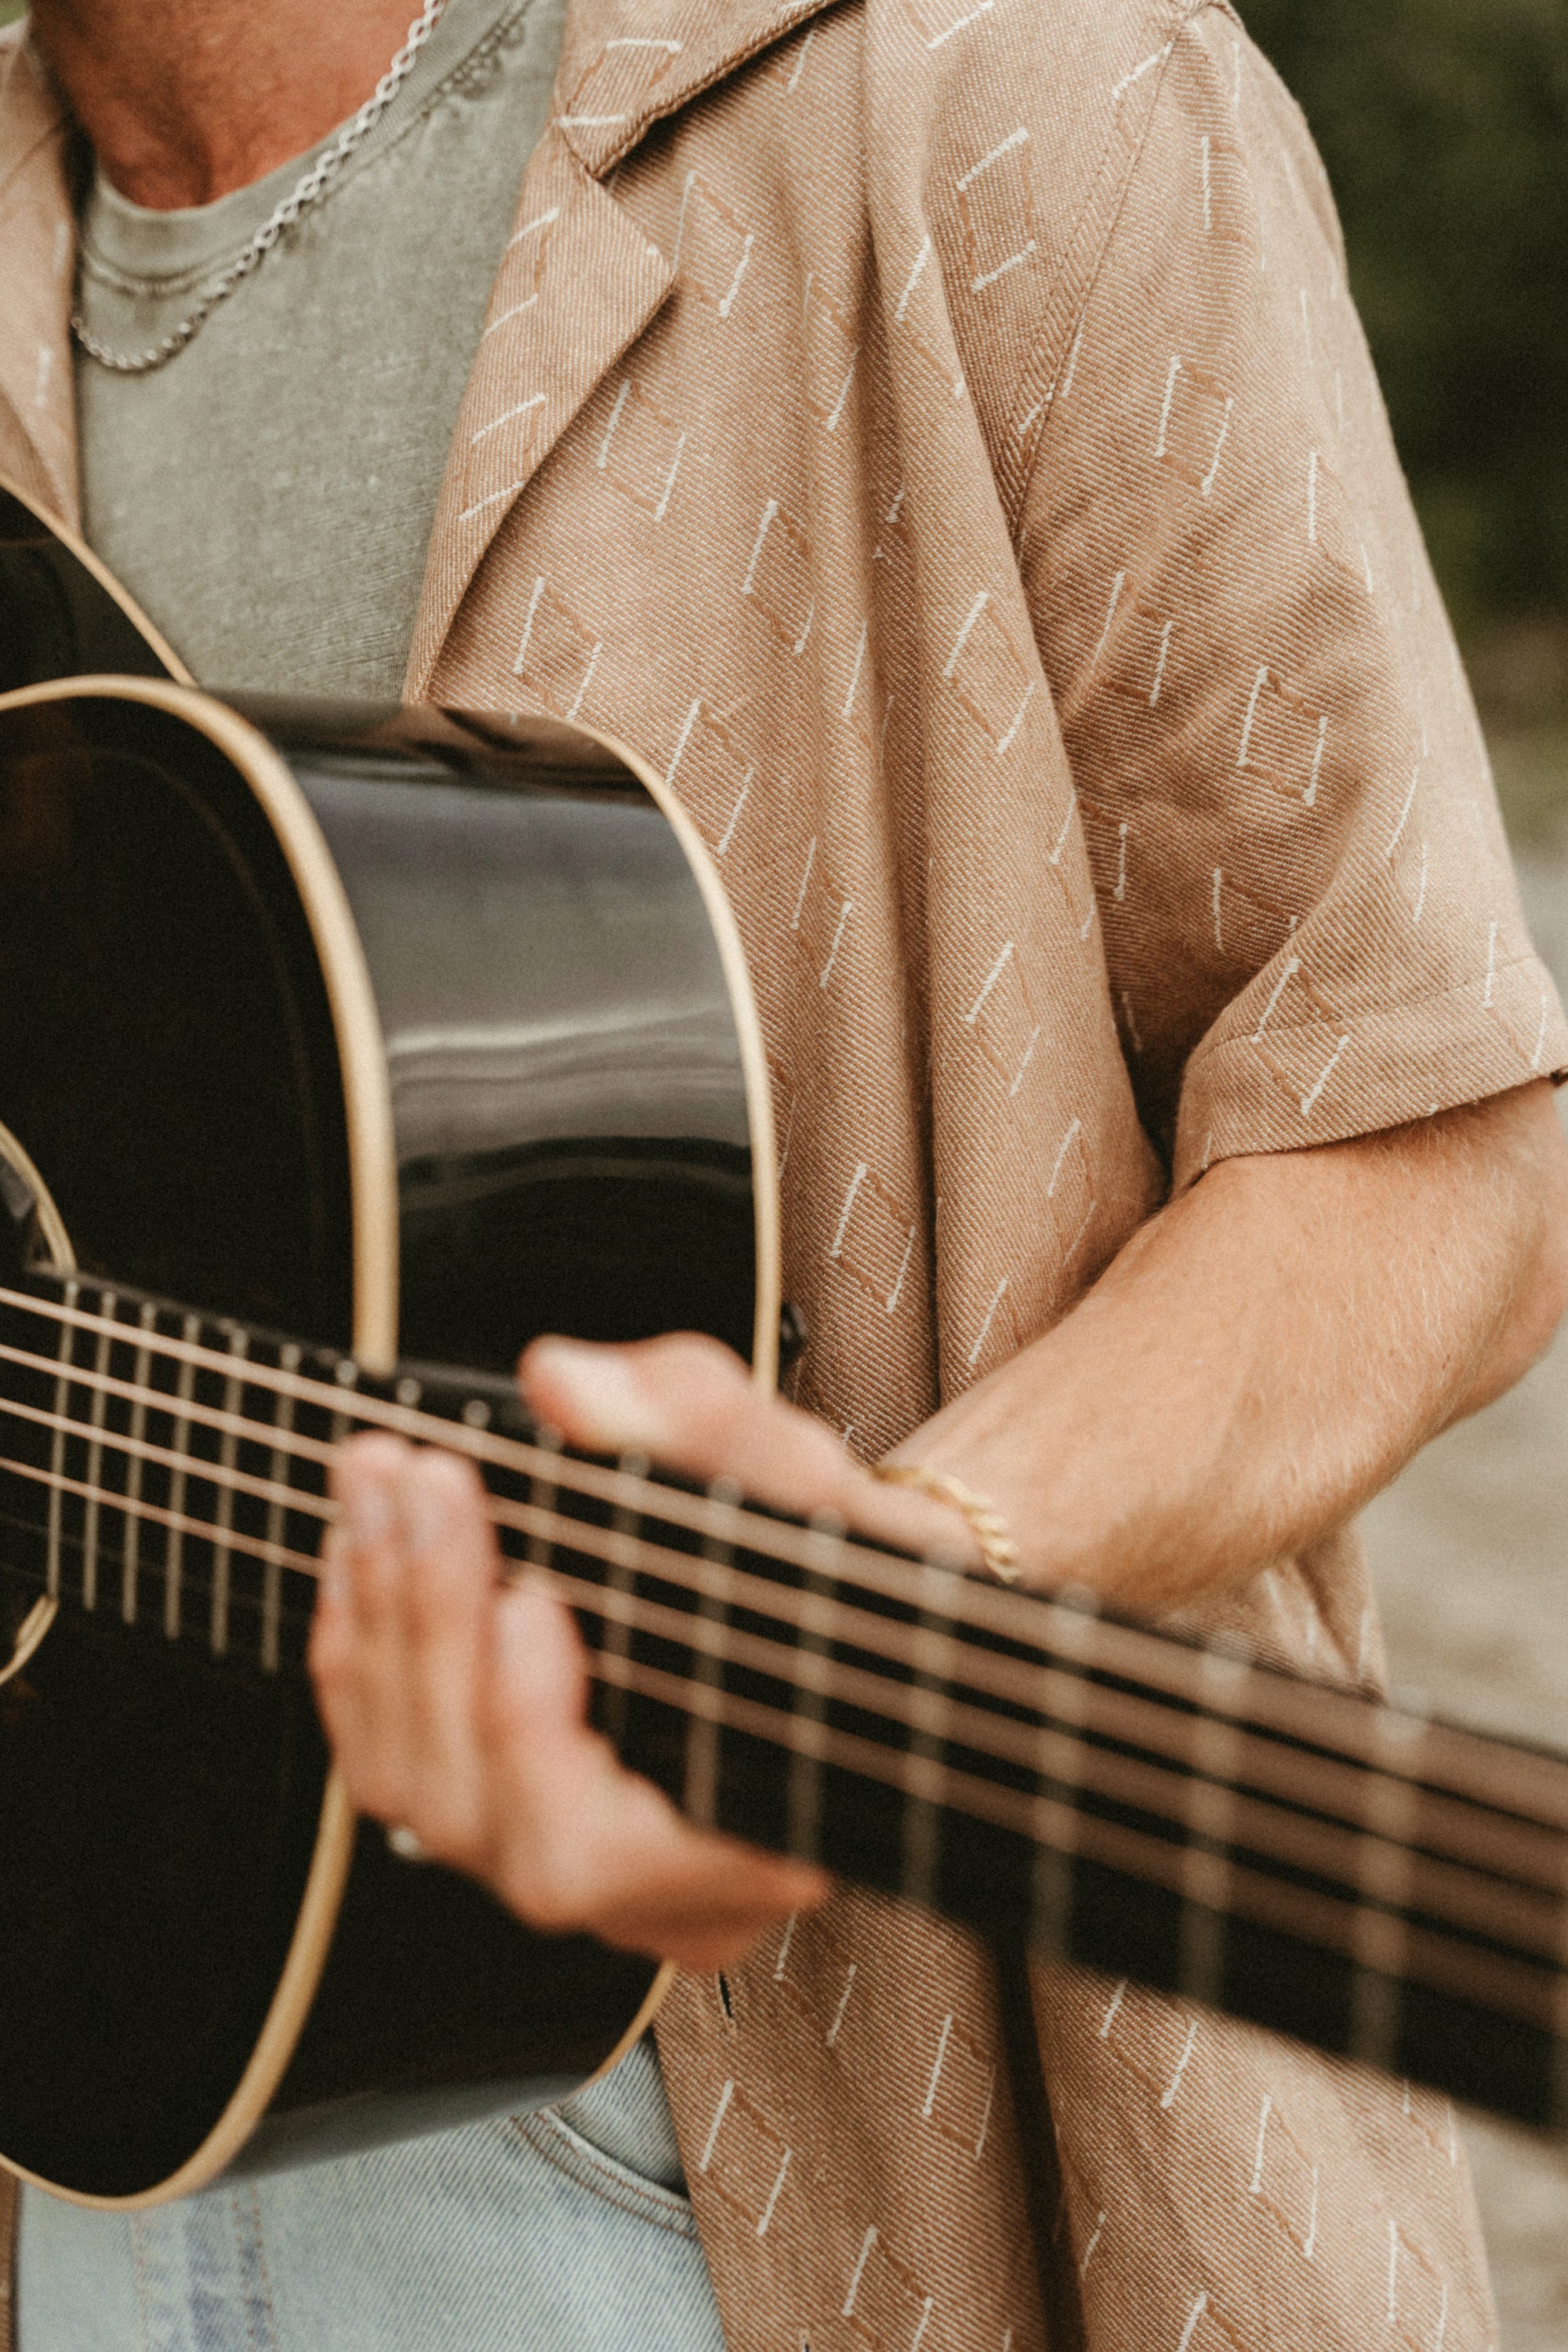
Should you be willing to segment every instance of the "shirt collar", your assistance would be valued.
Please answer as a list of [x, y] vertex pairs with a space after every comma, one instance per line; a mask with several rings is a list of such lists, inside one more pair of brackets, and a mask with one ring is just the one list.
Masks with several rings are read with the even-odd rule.
[[834, 4], [837, 0], [572, 0], [556, 90], [556, 125], [583, 165], [596, 177], [602, 177], [661, 120]]

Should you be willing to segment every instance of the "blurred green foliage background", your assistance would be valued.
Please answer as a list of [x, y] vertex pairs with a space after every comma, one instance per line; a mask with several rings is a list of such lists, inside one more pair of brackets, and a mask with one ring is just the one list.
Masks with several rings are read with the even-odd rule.
[[[1516, 828], [1530, 834], [1568, 824], [1568, 0], [1237, 0], [1247, 24], [1302, 102], [1324, 154], [1343, 215], [1354, 283], [1439, 574], [1462, 636], [1499, 755], [1500, 773]], [[0, 23], [21, 14], [17, 0], [0, 0]]]
[[1434, 548], [1461, 619], [1568, 611], [1568, 13], [1562, 0], [1241, 0], [1242, 13], [1305, 107], [1327, 161], [1344, 221], [1358, 295]]
[[1324, 154], [1344, 221], [1354, 285], [1434, 558], [1464, 644], [1494, 742], [1500, 782], [1516, 833], [1538, 837], [1568, 824], [1568, 0], [1237, 0], [1247, 24], [1301, 101]]

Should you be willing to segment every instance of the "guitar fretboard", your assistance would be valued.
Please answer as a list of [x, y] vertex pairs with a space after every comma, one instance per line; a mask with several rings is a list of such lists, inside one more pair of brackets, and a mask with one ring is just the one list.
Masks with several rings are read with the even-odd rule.
[[382, 1425], [470, 1453], [483, 1469], [503, 1555], [547, 1569], [578, 1613], [593, 1654], [598, 1717], [625, 1754], [692, 1814], [1037, 1950], [1154, 1985], [1194, 2020], [1211, 2004], [1544, 2126], [1567, 2124], [1568, 1762], [1297, 1683], [1246, 1661], [993, 1587], [647, 1475], [646, 1464], [583, 1462], [543, 1444], [507, 1385], [415, 1366], [373, 1380], [352, 1359], [84, 1281], [46, 1282], [32, 1295], [0, 1290], [0, 1525], [13, 1625], [44, 1599], [150, 1639], [199, 1644], [218, 1673], [300, 1674], [332, 1451], [353, 1429]]

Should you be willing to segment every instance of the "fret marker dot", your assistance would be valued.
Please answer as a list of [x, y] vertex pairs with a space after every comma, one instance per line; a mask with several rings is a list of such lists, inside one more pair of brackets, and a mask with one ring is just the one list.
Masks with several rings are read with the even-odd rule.
[[341, 1360], [336, 1366], [335, 1377], [339, 1384], [348, 1388], [355, 1384], [358, 1375], [358, 1367], [350, 1360]]
[[418, 1404], [422, 1395], [421, 1384], [416, 1379], [405, 1377], [398, 1381], [395, 1391], [396, 1402], [405, 1407], [412, 1408]]
[[463, 1407], [462, 1419], [469, 1427], [478, 1429], [487, 1427], [491, 1418], [489, 1406], [479, 1400], [471, 1400]]

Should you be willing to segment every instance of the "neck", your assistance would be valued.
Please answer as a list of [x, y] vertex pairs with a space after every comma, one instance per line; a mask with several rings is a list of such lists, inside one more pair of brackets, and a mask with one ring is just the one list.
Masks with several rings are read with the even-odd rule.
[[369, 98], [406, 33], [415, 0], [37, 0], [31, 33], [112, 185], [130, 200], [152, 209], [171, 210], [208, 203], [268, 174], [322, 138]]

